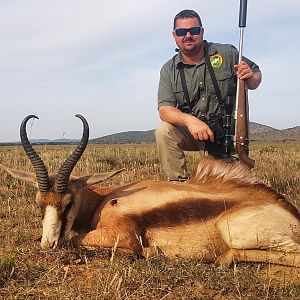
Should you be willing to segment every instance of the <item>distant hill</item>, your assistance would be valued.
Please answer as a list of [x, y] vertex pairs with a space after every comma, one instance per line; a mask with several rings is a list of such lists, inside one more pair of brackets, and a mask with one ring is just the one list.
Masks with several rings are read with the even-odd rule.
[[298, 126], [286, 129], [279, 130], [271, 127], [252, 122], [250, 122], [250, 139], [253, 141], [257, 140], [260, 141], [293, 141], [300, 142], [300, 126]]
[[68, 139], [62, 138], [60, 139], [56, 139], [52, 140], [46, 139], [34, 139], [30, 140], [31, 143], [38, 144], [52, 143], [55, 144], [71, 144], [76, 143], [80, 140], [78, 139]]
[[251, 135], [256, 134], [263, 134], [267, 132], [268, 132], [281, 131], [279, 130], [269, 126], [260, 124], [255, 122], [250, 122], [249, 127]]
[[130, 131], [113, 134], [90, 140], [89, 143], [95, 143], [93, 144], [104, 143], [137, 143], [154, 142], [155, 140], [154, 131], [156, 130], [152, 129], [154, 130], [142, 131]]
[[[250, 122], [249, 128], [250, 132], [250, 137], [252, 141], [295, 141], [300, 142], [300, 126], [298, 126], [291, 128], [280, 130], [268, 126], [253, 122]], [[149, 130], [147, 131], [130, 131], [113, 134], [90, 140], [90, 143], [95, 144], [101, 143], [105, 144], [120, 143], [138, 143], [153, 142], [155, 141], [154, 130]]]
[[[30, 139], [30, 143], [33, 145], [66, 145], [77, 144], [79, 141], [79, 139], [56, 139], [52, 140], [48, 139]], [[20, 140], [19, 142], [8, 142], [0, 143], [0, 145], [5, 146], [9, 146], [21, 144]]]
[[[288, 141], [299, 142], [300, 144], [300, 126], [298, 126], [291, 128], [279, 130], [272, 127], [253, 122], [250, 122], [249, 128], [250, 132], [250, 137], [251, 141], [280, 141], [284, 142]], [[89, 140], [89, 144], [109, 144], [142, 143], [150, 143], [155, 142], [154, 128], [153, 130], [141, 131], [130, 131], [113, 134]], [[50, 144], [54, 145], [71, 144], [76, 144], [80, 141], [77, 139], [58, 139], [54, 140], [42, 139], [34, 139], [29, 141], [33, 144]], [[0, 143], [2, 145], [15, 145], [20, 143], [18, 142], [14, 143]]]

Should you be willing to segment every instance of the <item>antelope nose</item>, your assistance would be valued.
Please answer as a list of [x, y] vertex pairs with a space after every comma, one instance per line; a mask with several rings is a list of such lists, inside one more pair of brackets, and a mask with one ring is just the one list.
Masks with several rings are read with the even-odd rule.
[[49, 239], [42, 239], [41, 243], [41, 247], [44, 249], [48, 249], [51, 248], [55, 249], [58, 243], [58, 241], [52, 240], [54, 241], [47, 240]]

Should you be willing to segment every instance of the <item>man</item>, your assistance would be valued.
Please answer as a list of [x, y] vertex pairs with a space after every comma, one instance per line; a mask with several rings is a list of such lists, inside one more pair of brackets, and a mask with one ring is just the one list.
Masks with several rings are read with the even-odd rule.
[[[261, 81], [261, 72], [255, 63], [244, 57], [242, 62], [238, 65], [238, 51], [234, 46], [214, 43], [207, 43], [203, 38], [204, 30], [199, 16], [194, 10], [183, 10], [174, 17], [173, 37], [179, 49], [177, 54], [161, 68], [158, 92], [158, 104], [159, 114], [162, 121], [156, 131], [156, 141], [162, 166], [170, 181], [184, 181], [189, 178], [184, 151], [206, 150], [209, 154], [218, 158], [223, 158], [223, 148], [219, 147], [220, 139], [208, 124], [210, 119], [221, 120], [224, 110], [220, 104], [220, 98], [224, 99], [229, 95], [235, 100], [237, 78], [244, 80], [248, 89], [256, 89]], [[212, 76], [216, 77], [217, 87], [216, 89], [213, 81]], [[213, 66], [209, 71], [208, 62]]]

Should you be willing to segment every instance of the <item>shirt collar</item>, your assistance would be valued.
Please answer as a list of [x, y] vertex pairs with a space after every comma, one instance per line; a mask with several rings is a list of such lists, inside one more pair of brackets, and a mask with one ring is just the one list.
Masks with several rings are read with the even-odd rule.
[[[217, 49], [214, 45], [214, 44], [205, 40], [202, 42], [206, 42], [207, 43], [208, 51], [208, 55], [211, 56], [217, 53], [218, 53]], [[181, 56], [180, 52], [177, 52], [179, 53], [175, 55], [175, 63], [177, 67], [177, 68], [181, 65], [190, 65], [185, 63], [184, 63]], [[205, 59], [204, 58], [196, 65], [201, 65], [205, 63]], [[175, 50], [176, 51], [178, 51], [177, 47]]]

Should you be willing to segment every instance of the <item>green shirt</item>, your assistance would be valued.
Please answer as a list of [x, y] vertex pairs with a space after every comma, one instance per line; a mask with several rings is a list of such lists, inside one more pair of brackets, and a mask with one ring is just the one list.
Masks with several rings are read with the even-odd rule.
[[[174, 57], [164, 64], [161, 70], [158, 92], [158, 108], [162, 106], [169, 106], [176, 107], [183, 112], [197, 116], [203, 115], [208, 118], [209, 113], [220, 113], [219, 108], [219, 102], [208, 70], [204, 58], [196, 65], [184, 64], [179, 53], [174, 56]], [[234, 68], [238, 61], [239, 52], [234, 46], [227, 44], [208, 43], [208, 54], [210, 58], [222, 97], [231, 96], [235, 97], [236, 93], [237, 79]], [[184, 96], [178, 65], [179, 63], [183, 64], [189, 97], [193, 108], [192, 112]], [[259, 68], [256, 64], [243, 56], [244, 61], [249, 64], [253, 72], [258, 72]]]

